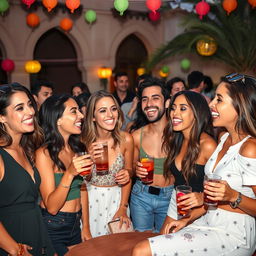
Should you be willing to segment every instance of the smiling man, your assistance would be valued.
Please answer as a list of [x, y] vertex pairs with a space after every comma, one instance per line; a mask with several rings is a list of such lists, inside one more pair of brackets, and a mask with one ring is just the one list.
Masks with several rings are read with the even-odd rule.
[[113, 95], [116, 99], [118, 102], [119, 106], [123, 106], [121, 105], [128, 102], [132, 102], [134, 97], [135, 97], [135, 94], [130, 91], [129, 88], [129, 83], [128, 76], [126, 72], [117, 72], [114, 78], [115, 93], [114, 91]]
[[[139, 99], [141, 102], [142, 111], [149, 123], [141, 128], [132, 133], [134, 140], [135, 149], [134, 150], [134, 165], [137, 178], [135, 185], [133, 187], [131, 197], [131, 214], [133, 223], [136, 230], [141, 231], [152, 231], [159, 232], [166, 216], [173, 188], [173, 178], [165, 179], [163, 175], [164, 167], [164, 163], [166, 156], [162, 149], [163, 140], [162, 139], [164, 129], [167, 123], [166, 113], [169, 103], [169, 95], [163, 82], [156, 78], [148, 78], [141, 83], [139, 88], [138, 95]], [[141, 158], [146, 158], [149, 157], [154, 157], [154, 171], [153, 182], [150, 184], [144, 184], [141, 180], [147, 176], [147, 170], [142, 167]]]

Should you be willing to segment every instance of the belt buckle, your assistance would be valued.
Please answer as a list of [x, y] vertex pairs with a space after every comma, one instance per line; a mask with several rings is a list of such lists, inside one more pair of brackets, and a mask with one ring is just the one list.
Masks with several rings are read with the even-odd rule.
[[160, 188], [155, 187], [153, 186], [149, 186], [148, 191], [148, 193], [156, 195], [159, 195], [160, 193]]

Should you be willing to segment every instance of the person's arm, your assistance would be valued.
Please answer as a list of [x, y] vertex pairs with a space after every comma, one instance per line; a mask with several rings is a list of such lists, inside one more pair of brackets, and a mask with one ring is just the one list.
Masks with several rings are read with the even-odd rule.
[[[200, 143], [200, 156], [199, 154], [198, 160], [201, 164], [205, 165], [205, 163], [209, 160], [211, 156], [214, 152], [217, 146], [217, 144], [213, 138], [208, 135], [204, 134], [205, 135], [201, 136]], [[184, 206], [184, 210], [192, 209], [193, 208], [202, 206], [204, 202], [204, 193], [193, 192], [192, 193], [186, 194], [182, 196], [178, 199], [183, 202], [179, 204], [185, 205]]]
[[[64, 173], [61, 180], [59, 185], [55, 188], [55, 180], [53, 168], [53, 162], [50, 157], [48, 150], [44, 149], [45, 148], [41, 148], [36, 151], [36, 157], [35, 161], [36, 165], [41, 177], [41, 181], [40, 190], [44, 204], [48, 212], [53, 215], [57, 214], [60, 209], [64, 206], [72, 182], [74, 177], [79, 174], [72, 163], [67, 169]], [[83, 158], [84, 156], [79, 157]]]
[[[191, 210], [190, 213], [189, 217], [181, 219], [182, 220], [176, 220], [168, 216], [166, 218], [163, 226], [160, 233], [167, 234], [171, 232], [176, 232], [192, 222], [203, 215], [206, 211], [203, 205], [204, 201], [204, 198], [203, 193], [193, 192], [192, 193], [186, 194], [178, 198], [180, 199], [180, 200], [178, 204], [182, 205], [184, 210]], [[198, 161], [203, 164], [205, 164], [211, 156], [215, 150], [217, 145], [213, 138], [207, 135], [205, 135], [201, 137], [200, 142], [200, 154], [198, 158]], [[172, 201], [169, 203], [174, 203], [173, 199], [172, 197]], [[176, 200], [175, 203], [176, 205]]]
[[[256, 199], [253, 199], [248, 197], [244, 195], [241, 195], [241, 202], [238, 206], [239, 209], [254, 217], [256, 217]], [[231, 197], [231, 199], [229, 201], [233, 203], [238, 199], [239, 192], [237, 191], [236, 190], [235, 196]], [[256, 195], [256, 186], [251, 186], [255, 195]]]
[[139, 100], [138, 97], [135, 96], [132, 102], [131, 108], [130, 109], [127, 114], [127, 118], [131, 121], [133, 120], [133, 116], [136, 110], [137, 106]]
[[113, 218], [113, 220], [117, 218], [120, 218], [120, 225], [121, 227], [124, 222], [129, 227], [131, 222], [127, 214], [128, 205], [128, 201], [131, 189], [131, 179], [127, 184], [122, 186], [121, 189], [121, 198], [119, 207]]
[[0, 248], [1, 248], [7, 252], [11, 256], [17, 256], [21, 255], [26, 256], [31, 256], [31, 255], [27, 250], [33, 249], [32, 248], [24, 244], [20, 244], [18, 243], [11, 237], [2, 224], [1, 222], [0, 225]]
[[[255, 173], [256, 167], [256, 139], [248, 139], [242, 146], [240, 150], [240, 154], [237, 158], [238, 168], [240, 168], [240, 171], [243, 183], [243, 186], [251, 187], [256, 196], [256, 171]], [[233, 203], [238, 199], [239, 195], [239, 191], [233, 189], [229, 186], [228, 181], [222, 180], [218, 183], [213, 182], [209, 182], [205, 185], [205, 189], [208, 198], [212, 200], [228, 202]], [[241, 201], [237, 207], [244, 212], [254, 217], [256, 216], [256, 199], [251, 198], [242, 194], [241, 195]]]
[[50, 157], [48, 150], [44, 149], [45, 148], [41, 148], [36, 151], [36, 156], [35, 160], [36, 166], [39, 172], [41, 177], [41, 181], [40, 190], [44, 205], [49, 213], [53, 215], [57, 214], [60, 209], [64, 206], [72, 182], [75, 175], [71, 172], [65, 171], [60, 182], [59, 186], [55, 187], [54, 167], [52, 159]]
[[[114, 219], [118, 217], [120, 217], [120, 224], [121, 226], [123, 222], [126, 222], [128, 227], [130, 224], [130, 220], [127, 215], [128, 201], [130, 195], [131, 187], [131, 180], [129, 177], [129, 182], [124, 185], [122, 185], [121, 190], [121, 198], [119, 208], [114, 217], [112, 218]], [[133, 150], [134, 146], [132, 137], [129, 133], [125, 132], [124, 131], [125, 137], [125, 141], [124, 160], [125, 164], [124, 169], [128, 170], [132, 170], [133, 154]]]
[[170, 233], [170, 231], [169, 224], [173, 222], [174, 221], [176, 220], [167, 215], [163, 224], [160, 231], [161, 234], [166, 234]]
[[139, 162], [140, 146], [140, 137], [141, 129], [139, 129], [135, 131], [132, 134], [132, 135], [134, 142], [134, 151], [133, 162], [133, 166], [134, 174], [136, 174], [136, 167], [138, 160]]
[[82, 241], [88, 240], [92, 238], [91, 231], [90, 233], [89, 216], [89, 208], [88, 193], [87, 188], [85, 184], [84, 183], [81, 187], [81, 196], [82, 214], [82, 233], [81, 231], [82, 237]]
[[132, 133], [132, 135], [134, 139], [134, 153], [133, 164], [133, 168], [135, 176], [141, 179], [146, 177], [148, 174], [147, 169], [145, 168], [143, 168], [143, 164], [140, 161], [140, 143], [141, 129], [139, 129]]
[[0, 248], [4, 249], [7, 252], [11, 255], [18, 255], [19, 250], [19, 246], [17, 242], [13, 240], [13, 239], [6, 230], [2, 224], [1, 222], [0, 224]]
[[166, 216], [166, 218], [162, 227], [160, 231], [161, 234], [165, 234], [174, 233], [180, 230], [184, 227], [191, 223], [206, 213], [206, 208], [205, 210], [204, 206], [200, 206], [202, 207], [193, 208], [191, 211], [189, 216], [181, 219], [180, 220], [176, 220], [168, 216]]
[[122, 132], [124, 137], [125, 137], [123, 145], [125, 145], [124, 151], [124, 155], [125, 163], [124, 168], [122, 169], [116, 174], [115, 179], [116, 183], [119, 185], [124, 185], [128, 183], [130, 179], [130, 178], [133, 174], [132, 162], [134, 149], [134, 143], [133, 138], [130, 134], [126, 132]]

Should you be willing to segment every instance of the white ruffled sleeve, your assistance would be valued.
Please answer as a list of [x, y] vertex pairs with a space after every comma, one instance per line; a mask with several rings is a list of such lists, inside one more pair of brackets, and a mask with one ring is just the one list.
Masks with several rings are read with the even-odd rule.
[[239, 154], [238, 153], [237, 163], [242, 177], [242, 181], [243, 185], [252, 186], [252, 185], [256, 185], [256, 158], [251, 158], [245, 157]]

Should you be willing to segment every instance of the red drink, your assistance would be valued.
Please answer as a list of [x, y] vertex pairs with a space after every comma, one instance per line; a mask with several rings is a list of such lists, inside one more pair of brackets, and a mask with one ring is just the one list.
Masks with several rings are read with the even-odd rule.
[[[189, 215], [189, 210], [185, 210], [181, 209], [185, 206], [183, 205], [177, 205], [177, 210], [179, 218], [180, 217], [185, 217]], [[180, 192], [176, 194], [176, 202], [179, 202], [178, 198], [186, 194], [184, 193]]]
[[[207, 195], [208, 194], [204, 193], [204, 203], [207, 205], [216, 206], [218, 203], [218, 201], [210, 200], [212, 199], [207, 198]], [[213, 182], [218, 183], [221, 181], [213, 179], [208, 179], [207, 182]]]
[[153, 182], [154, 168], [154, 160], [150, 158], [143, 158], [142, 157], [141, 162], [143, 166], [143, 168], [147, 169], [148, 174], [147, 175], [147, 176], [141, 179], [142, 182], [148, 184]]
[[204, 194], [204, 203], [208, 205], [217, 205], [217, 201], [214, 201], [210, 199], [208, 199], [206, 194]]
[[96, 163], [97, 175], [103, 175], [108, 174], [108, 171], [109, 167], [108, 162], [104, 163]]
[[95, 159], [96, 169], [96, 174], [102, 176], [100, 175], [104, 175], [108, 174], [109, 170], [108, 172], [109, 167], [108, 160], [108, 146], [107, 142], [102, 142], [104, 143], [99, 143], [102, 147], [103, 151], [101, 157]]
[[[213, 173], [210, 174], [206, 175], [205, 175], [204, 179], [204, 183], [206, 182], [210, 182], [219, 183], [221, 179], [221, 176], [219, 176]], [[218, 202], [219, 201], [210, 200], [212, 199], [207, 198], [207, 194], [205, 192], [204, 195], [204, 202], [206, 205], [217, 206]]]
[[192, 188], [189, 186], [184, 185], [180, 185], [176, 187], [176, 195], [177, 211], [178, 219], [185, 217], [188, 217], [190, 214], [190, 209], [185, 210], [181, 208], [185, 208], [187, 206], [183, 205], [182, 206], [182, 201], [179, 200], [180, 197], [186, 194], [188, 194], [192, 192]]
[[[91, 174], [91, 170], [86, 170], [88, 171], [84, 171], [79, 174], [82, 176], [86, 176]], [[86, 165], [85, 167], [87, 167]]]

